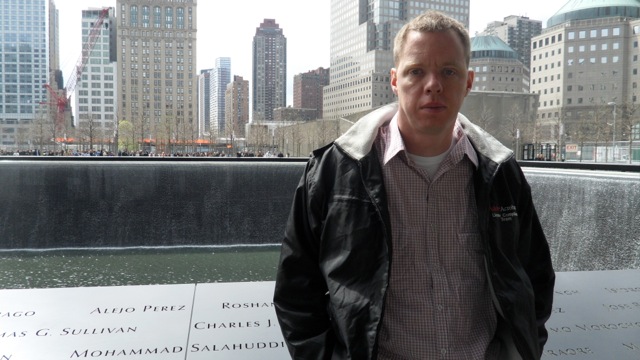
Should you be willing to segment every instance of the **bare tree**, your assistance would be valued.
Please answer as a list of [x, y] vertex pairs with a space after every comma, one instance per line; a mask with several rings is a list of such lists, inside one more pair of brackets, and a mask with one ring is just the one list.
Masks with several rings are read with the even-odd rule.
[[38, 111], [35, 118], [31, 123], [29, 127], [29, 137], [31, 140], [32, 144], [37, 145], [38, 152], [42, 154], [45, 148], [45, 146], [51, 143], [50, 139], [53, 132], [55, 132], [55, 126], [52, 126], [52, 122], [48, 119], [46, 111]]
[[292, 145], [293, 149], [292, 154], [294, 156], [302, 156], [301, 150], [304, 139], [302, 135], [302, 124], [298, 124], [290, 127], [290, 140], [289, 140]]
[[166, 117], [162, 117], [160, 122], [155, 123], [155, 131], [156, 151], [170, 154], [170, 143], [172, 135], [172, 130], [173, 128], [171, 119]]
[[486, 103], [484, 99], [482, 101], [482, 108], [480, 113], [478, 117], [477, 116], [476, 124], [482, 128], [488, 131], [489, 131], [489, 127], [494, 118], [494, 114], [491, 108]]
[[[607, 123], [607, 119], [611, 117], [608, 109], [606, 104], [602, 100], [599, 104], [595, 104], [591, 123], [589, 127], [590, 131], [592, 135], [592, 139], [595, 144], [595, 152], [594, 161], [597, 162], [598, 145], [602, 141], [604, 141], [606, 147], [608, 142], [610, 129], [609, 125]], [[608, 161], [608, 148], [606, 148], [605, 154], [605, 162]]]
[[316, 121], [316, 138], [319, 142], [316, 147], [324, 146], [328, 143], [333, 140], [332, 135], [336, 131], [331, 125], [328, 120], [321, 119]]
[[230, 146], [230, 150], [232, 154], [235, 154], [236, 150], [235, 149], [234, 139], [236, 132], [236, 125], [234, 119], [231, 117], [226, 117], [223, 132], [223, 137], [227, 139], [228, 145], [226, 146]]
[[89, 111], [86, 115], [86, 118], [80, 119], [77, 133], [79, 136], [81, 142], [85, 145], [88, 143], [88, 147], [90, 150], [94, 148], [93, 147], [98, 136], [100, 132], [100, 124], [94, 118], [93, 114]]
[[505, 131], [508, 131], [509, 138], [511, 139], [511, 149], [513, 149], [516, 154], [516, 159], [521, 159], [520, 152], [518, 144], [520, 133], [520, 128], [523, 121], [523, 111], [518, 103], [514, 103], [511, 108], [506, 118], [507, 122], [507, 126], [504, 127]]
[[574, 123], [571, 132], [567, 132], [572, 135], [573, 139], [578, 142], [578, 148], [580, 153], [579, 160], [582, 163], [584, 152], [584, 145], [591, 135], [589, 123], [589, 119], [592, 115], [590, 111], [588, 114], [581, 113], [578, 115], [577, 122]]
[[268, 127], [267, 125], [263, 125], [261, 121], [258, 121], [251, 124], [250, 129], [249, 135], [247, 140], [249, 144], [253, 147], [256, 152], [261, 151], [269, 147], [269, 145], [271, 138]]
[[626, 102], [622, 104], [620, 122], [623, 137], [623, 139], [626, 135], [628, 143], [628, 163], [631, 164], [633, 159], [633, 136], [634, 126], [640, 124], [636, 115], [638, 108], [637, 104], [634, 102]]
[[555, 161], [563, 161], [562, 155], [563, 139], [565, 135], [565, 125], [564, 112], [562, 108], [560, 108], [557, 113], [557, 115], [554, 119], [553, 126], [552, 130], [555, 136], [553, 137], [556, 141], [556, 156]]

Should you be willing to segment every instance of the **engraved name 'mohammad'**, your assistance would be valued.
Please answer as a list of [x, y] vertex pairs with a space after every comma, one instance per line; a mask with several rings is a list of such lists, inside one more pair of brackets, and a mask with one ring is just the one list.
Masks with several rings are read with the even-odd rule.
[[170, 354], [182, 353], [185, 349], [181, 346], [175, 346], [173, 347], [143, 348], [135, 349], [110, 349], [88, 350], [90, 349], [82, 350], [74, 350], [70, 357], [71, 359], [76, 358], [90, 358], [109, 357], [130, 356], [147, 355]]

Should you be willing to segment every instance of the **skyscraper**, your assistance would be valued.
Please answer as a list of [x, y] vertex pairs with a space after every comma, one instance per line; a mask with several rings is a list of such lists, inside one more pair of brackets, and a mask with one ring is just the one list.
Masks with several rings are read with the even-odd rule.
[[[151, 139], [164, 150], [171, 143], [187, 143], [196, 139], [198, 135], [197, 112], [196, 40], [197, 22], [197, 7], [196, 0], [173, 1], [169, 0], [117, 0], [118, 68], [118, 122], [127, 121], [131, 123], [132, 134], [128, 134], [134, 143], [140, 144], [143, 139]], [[119, 131], [120, 138], [126, 135]]]
[[295, 75], [293, 83], [293, 107], [301, 109], [315, 109], [315, 114], [311, 117], [314, 119], [321, 119], [323, 116], [322, 111], [323, 91], [323, 87], [329, 84], [329, 69], [325, 69], [321, 67], [317, 69], [309, 71], [305, 73]]
[[[76, 101], [75, 108], [75, 137], [87, 146], [102, 145], [113, 139], [115, 128], [115, 115], [117, 107], [117, 100], [115, 92], [117, 88], [116, 67], [116, 47], [114, 26], [115, 20], [115, 8], [109, 8], [109, 17], [104, 20], [92, 51], [88, 56], [87, 63], [75, 90]], [[95, 22], [100, 16], [102, 9], [90, 9], [82, 11], [82, 44], [86, 44]]]
[[273, 109], [286, 106], [286, 40], [283, 31], [275, 21], [275, 19], [265, 19], [257, 29], [253, 41], [253, 95], [252, 99], [253, 103], [253, 121], [273, 121]]
[[214, 136], [220, 137], [225, 131], [225, 92], [231, 79], [231, 60], [227, 57], [220, 57], [215, 60], [215, 67], [211, 70], [210, 79], [210, 130]]
[[245, 137], [245, 126], [249, 121], [249, 81], [243, 79], [243, 77], [235, 75], [232, 82], [229, 83], [226, 90], [225, 101], [226, 110], [225, 113], [225, 119], [226, 127], [224, 133], [224, 137], [229, 138]]
[[[52, 124], [56, 110], [55, 106], [41, 106], [39, 102], [49, 102], [47, 91], [43, 86], [48, 83], [56, 90], [62, 85], [57, 82], [61, 78], [58, 65], [58, 13], [52, 0], [34, 0], [27, 2], [20, 0], [0, 0], [0, 62], [0, 70], [2, 74], [0, 78], [0, 148], [14, 149], [29, 146], [28, 140], [34, 138], [29, 133], [36, 117]], [[42, 134], [41, 137], [51, 138], [53, 134], [47, 130], [48, 134]]]
[[212, 69], [203, 69], [198, 77], [198, 125], [199, 130], [198, 131], [199, 137], [201, 137], [209, 134], [210, 128], [210, 89], [211, 81], [210, 81]]
[[60, 24], [59, 13], [53, 0], [48, 0], [49, 4], [48, 18], [49, 18], [48, 30], [49, 38], [49, 82], [54, 89], [62, 89], [64, 86], [63, 74], [60, 65], [60, 43], [59, 34]]
[[374, 108], [396, 100], [389, 83], [389, 72], [393, 65], [393, 42], [396, 34], [406, 22], [429, 9], [438, 10], [458, 20], [468, 28], [469, 24], [469, 0], [418, 0], [414, 1], [396, 0], [332, 0], [331, 7], [330, 84], [324, 88], [323, 113], [324, 118], [333, 119]]

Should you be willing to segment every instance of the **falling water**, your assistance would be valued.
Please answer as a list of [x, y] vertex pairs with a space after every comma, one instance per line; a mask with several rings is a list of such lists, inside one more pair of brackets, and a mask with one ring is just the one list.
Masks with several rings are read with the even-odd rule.
[[550, 244], [556, 271], [578, 271], [634, 269], [640, 268], [640, 174], [583, 170], [535, 169], [525, 169], [525, 174], [531, 186], [536, 209]]

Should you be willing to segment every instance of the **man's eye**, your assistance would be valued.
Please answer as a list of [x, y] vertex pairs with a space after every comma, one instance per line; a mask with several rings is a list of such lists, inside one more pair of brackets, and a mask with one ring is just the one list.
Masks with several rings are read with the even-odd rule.
[[413, 69], [408, 72], [412, 75], [418, 75], [422, 74], [422, 70], [420, 69]]
[[446, 69], [443, 71], [444, 75], [448, 76], [452, 76], [456, 74], [456, 71], [452, 69]]

